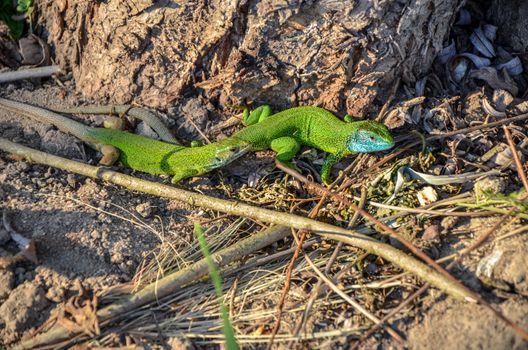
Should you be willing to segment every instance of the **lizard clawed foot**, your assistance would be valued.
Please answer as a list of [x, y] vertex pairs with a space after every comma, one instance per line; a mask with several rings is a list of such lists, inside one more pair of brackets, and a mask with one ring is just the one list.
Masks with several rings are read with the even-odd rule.
[[273, 114], [272, 108], [268, 105], [263, 105], [258, 107], [251, 111], [248, 106], [244, 105], [228, 105], [228, 107], [238, 110], [244, 111], [242, 117], [243, 121], [246, 126], [256, 124], [262, 122]]
[[105, 166], [110, 166], [114, 164], [118, 159], [120, 155], [120, 153], [118, 149], [113, 146], [109, 145], [101, 145], [99, 149], [103, 156], [100, 160], [98, 164]]

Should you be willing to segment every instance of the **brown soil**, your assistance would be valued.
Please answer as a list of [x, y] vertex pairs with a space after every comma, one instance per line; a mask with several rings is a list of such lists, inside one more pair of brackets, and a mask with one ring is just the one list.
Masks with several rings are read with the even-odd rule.
[[[96, 291], [131, 279], [139, 262], [160, 243], [160, 238], [150, 230], [141, 228], [128, 221], [140, 219], [159, 230], [158, 216], [164, 217], [163, 224], [169, 229], [181, 232], [181, 237], [172, 237], [175, 245], [184, 244], [189, 232], [189, 224], [180, 224], [183, 216], [191, 213], [181, 205], [175, 206], [169, 201], [128, 192], [122, 189], [61, 171], [10, 159], [8, 155], [2, 154], [0, 160], [0, 193], [2, 201], [1, 208], [15, 229], [23, 235], [37, 242], [39, 265], [27, 263], [1, 271], [0, 280], [10, 282], [1, 285], [0, 296], [3, 301], [0, 313], [0, 337], [5, 344], [10, 343], [40, 324], [56, 303], [62, 302], [78, 291], [74, 283], [79, 279], [86, 288]], [[0, 136], [72, 159], [87, 159], [86, 152], [91, 152], [74, 138], [59, 132], [48, 125], [42, 125], [16, 115], [0, 112]], [[42, 105], [71, 103], [75, 98], [69, 96], [64, 100], [57, 97], [65, 90], [54, 87], [42, 87], [32, 91], [22, 89], [8, 96]], [[4, 249], [0, 248], [0, 255], [10, 255]], [[143, 218], [145, 207], [151, 208]]]
[[[229, 117], [218, 112], [219, 107], [232, 100], [273, 101], [279, 107], [308, 103], [357, 114], [378, 111], [392, 87], [395, 75], [409, 82], [424, 74], [441, 46], [460, 1], [435, 1], [440, 10], [421, 1], [418, 13], [400, 8], [400, 2], [381, 1], [378, 11], [371, 12], [371, 2], [360, 1], [354, 19], [368, 15], [366, 21], [348, 21], [344, 11], [332, 11], [314, 1], [297, 6], [287, 2], [275, 8], [274, 1], [238, 2], [222, 7], [222, 1], [211, 1], [211, 8], [204, 8], [198, 19], [190, 15], [196, 3], [137, 1], [133, 10], [120, 8], [117, 0], [101, 2], [40, 2], [39, 20], [54, 47], [58, 62], [71, 68], [76, 82], [25, 82], [1, 85], [2, 96], [43, 106], [93, 103], [77, 93], [102, 101], [129, 102], [169, 110], [162, 118], [184, 140], [201, 138], [197, 128], [213, 140], [231, 132], [216, 127]], [[194, 239], [191, 226], [194, 220], [217, 220], [225, 226], [234, 219], [165, 199], [128, 191], [109, 184], [24, 161], [0, 152], [0, 207], [5, 223], [0, 226], [0, 258], [13, 256], [19, 250], [9, 237], [9, 224], [19, 233], [36, 242], [38, 263], [22, 262], [0, 270], [0, 349], [32, 336], [54, 313], [60, 304], [81, 293], [106, 293], [110, 288], [131, 281], [140, 266], [169, 241], [175, 252], [184, 251]], [[408, 340], [404, 347], [380, 331], [361, 348], [458, 349], [527, 349], [528, 345], [495, 315], [480, 305], [453, 301], [432, 287], [410, 307], [403, 310], [388, 323]], [[453, 270], [454, 275], [524, 329], [528, 329], [528, 238], [524, 232], [488, 245], [471, 254]], [[273, 161], [270, 153], [262, 152], [204, 177], [183, 182], [181, 186], [219, 197], [229, 197], [287, 209], [284, 192], [278, 193], [281, 200], [265, 198], [245, 184], [272, 171]], [[0, 110], [0, 136], [49, 153], [94, 164], [99, 156], [76, 139], [45, 125]], [[494, 224], [496, 218], [415, 222], [415, 240], [435, 258], [454, 253]], [[411, 277], [400, 279], [408, 285], [384, 291], [357, 293], [382, 318], [388, 306], [395, 307], [421, 284]], [[367, 329], [348, 305], [328, 303], [328, 310], [318, 309], [306, 329], [339, 329], [336, 315]], [[313, 288], [314, 273], [295, 274], [286, 308], [303, 307]], [[348, 278], [362, 284], [382, 269], [395, 270], [385, 262], [370, 262], [359, 273], [354, 259], [339, 282]], [[279, 343], [278, 348], [348, 348], [353, 337], [338, 336], [296, 344]], [[190, 349], [201, 340], [157, 336], [143, 339], [145, 347], [160, 347], [163, 341], [174, 349]], [[242, 306], [259, 313], [275, 309], [278, 298], [263, 301], [256, 296]], [[328, 206], [325, 219], [347, 224], [341, 214], [347, 210]], [[478, 89], [475, 107], [466, 113], [477, 122], [483, 92]], [[514, 170], [500, 188], [520, 189]], [[312, 171], [321, 159], [321, 154], [306, 154], [310, 164], [302, 171]], [[73, 117], [92, 125], [102, 125], [101, 116]], [[314, 42], [302, 30], [313, 27], [322, 28]], [[420, 33], [423, 25], [415, 19], [428, 21], [437, 32]], [[260, 324], [249, 324], [247, 334], [256, 334], [266, 328]], [[285, 314], [286, 327], [292, 328], [298, 314]], [[169, 183], [169, 178], [132, 173], [136, 176]], [[452, 128], [446, 120], [439, 128], [431, 116], [430, 125], [443, 131]], [[107, 343], [125, 345], [120, 336], [129, 335], [126, 330]], [[379, 60], [371, 52], [399, 52]], [[447, 16], [438, 23], [432, 10], [445, 12]], [[266, 253], [288, 248], [289, 240], [283, 245], [274, 245]], [[108, 30], [121, 34], [102, 38], [96, 34]], [[456, 146], [445, 144], [442, 152], [455, 154]], [[283, 260], [276, 274], [282, 275], [288, 260]], [[466, 164], [449, 159], [457, 171]], [[182, 38], [181, 47], [173, 48], [173, 38]], [[517, 141], [528, 130], [517, 127]], [[483, 140], [482, 149], [490, 149], [492, 141]], [[289, 36], [291, 46], [282, 44], [282, 36]], [[311, 62], [289, 62], [294, 56]], [[322, 243], [313, 250], [331, 250]], [[344, 42], [358, 42], [356, 46], [339, 46]], [[274, 323], [271, 315], [266, 321], [267, 328]], [[397, 49], [391, 48], [393, 42], [404, 43]], [[504, 234], [512, 228], [502, 229], [494, 237]], [[127, 173], [133, 172], [116, 165], [117, 170]], [[277, 31], [263, 36], [259, 30]], [[187, 33], [190, 21], [198, 23]], [[200, 97], [192, 92], [200, 86]], [[296, 45], [308, 50], [301, 54]], [[179, 299], [171, 308], [185, 302]], [[330, 24], [343, 23], [338, 29]], [[53, 20], [64, 17], [64, 23]], [[416, 35], [415, 42], [406, 41]]]

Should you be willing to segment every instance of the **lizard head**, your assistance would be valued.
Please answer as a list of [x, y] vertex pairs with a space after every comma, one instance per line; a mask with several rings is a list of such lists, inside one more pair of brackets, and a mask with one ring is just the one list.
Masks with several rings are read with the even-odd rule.
[[390, 132], [386, 126], [377, 122], [369, 120], [359, 121], [353, 123], [354, 129], [347, 141], [347, 147], [350, 152], [364, 152], [362, 153], [382, 151], [394, 147], [394, 141]]
[[214, 157], [205, 157], [209, 163], [203, 167], [209, 171], [224, 166], [228, 164], [237, 159], [245, 154], [250, 150], [251, 146], [249, 143], [243, 142], [238, 141], [232, 144], [228, 142], [224, 141], [225, 142], [220, 141], [220, 142], [202, 147], [214, 147]]

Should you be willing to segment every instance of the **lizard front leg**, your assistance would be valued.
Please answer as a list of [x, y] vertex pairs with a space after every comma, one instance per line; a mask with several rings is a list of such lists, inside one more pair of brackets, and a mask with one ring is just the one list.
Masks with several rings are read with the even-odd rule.
[[174, 174], [171, 181], [174, 185], [175, 184], [183, 180], [191, 177], [198, 176], [203, 174], [203, 172], [201, 173], [197, 170], [193, 168], [179, 168], [174, 171]]
[[119, 158], [120, 154], [119, 150], [115, 147], [111, 145], [104, 144], [99, 146], [98, 145], [99, 150], [102, 154], [103, 155], [101, 159], [99, 160], [99, 164], [105, 166], [110, 166], [114, 164]]
[[330, 177], [331, 173], [331, 170], [334, 164], [335, 164], [343, 157], [342, 153], [336, 153], [334, 154], [329, 154], [325, 160], [322, 167], [321, 172], [321, 178], [324, 184], [326, 185], [330, 185], [331, 183]]
[[295, 155], [299, 152], [301, 146], [300, 145], [295, 138], [291, 137], [282, 137], [275, 139], [271, 142], [270, 147], [273, 151], [277, 152], [276, 159], [277, 160], [292, 168], [296, 169], [296, 168], [291, 161]]

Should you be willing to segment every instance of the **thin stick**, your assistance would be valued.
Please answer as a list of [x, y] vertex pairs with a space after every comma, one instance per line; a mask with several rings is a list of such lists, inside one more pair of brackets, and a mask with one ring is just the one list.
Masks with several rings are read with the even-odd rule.
[[[528, 340], [528, 333], [512, 321], [505, 317], [501, 312], [496, 310], [478, 294], [470, 290], [463, 285], [437, 263], [407, 240], [402, 237], [395, 231], [368, 213], [358, 207], [346, 198], [336, 193], [328, 191], [328, 190], [320, 185], [314, 183], [303, 176], [294, 170], [278, 163], [279, 168], [300, 180], [302, 182], [332, 197], [349, 206], [353, 210], [359, 212], [363, 217], [381, 227], [390, 235], [397, 239], [406, 247], [425, 261], [437, 271], [446, 277], [455, 284], [461, 288], [465, 289], [471, 296], [469, 300], [480, 303], [489, 309], [500, 319], [506, 323], [519, 335], [526, 340]], [[509, 213], [504, 214], [503, 218], [511, 214], [516, 209], [512, 209]], [[492, 230], [499, 226], [501, 220], [488, 232], [493, 232]]]
[[523, 169], [523, 167], [517, 152], [516, 147], [514, 143], [510, 132], [507, 126], [503, 124], [503, 129], [508, 143], [510, 147], [516, 166], [519, 177], [521, 180], [526, 191], [527, 194], [528, 192], [528, 181]]
[[39, 78], [49, 77], [55, 74], [63, 73], [59, 65], [53, 65], [51, 66], [39, 67], [35, 68], [23, 69], [21, 70], [4, 72], [0, 73], [0, 83], [3, 83], [26, 79]]
[[403, 237], [394, 230], [364, 210], [355, 205], [355, 204], [346, 198], [339, 194], [328, 190], [322, 186], [311, 181], [296, 171], [281, 164], [276, 164], [280, 169], [298, 179], [305, 184], [316, 190], [329, 196], [335, 200], [350, 207], [353, 210], [360, 213], [365, 218], [381, 228], [389, 235], [395, 238], [412, 252], [426, 262], [437, 271], [449, 279], [454, 283], [467, 290], [467, 292], [473, 295], [473, 301], [477, 301], [476, 294], [464, 286], [431, 258], [420, 250], [410, 242]]
[[[471, 217], [485, 215], [483, 214], [489, 215], [490, 213], [489, 211], [477, 212], [457, 212], [451, 211], [453, 212], [434, 210], [430, 209], [416, 208], [396, 206], [370, 201], [369, 200], [369, 205], [375, 207], [388, 209], [396, 211], [400, 211], [410, 213], [421, 214], [425, 214], [433, 216], [446, 216], [467, 217]], [[381, 218], [380, 220], [385, 220], [385, 218]]]
[[[204, 207], [222, 212], [303, 230], [311, 231], [325, 238], [342, 242], [363, 249], [392, 262], [404, 270], [411, 272], [457, 299], [472, 300], [474, 293], [445, 277], [422, 263], [391, 246], [380, 242], [370, 237], [364, 236], [353, 231], [295, 215], [256, 207], [233, 201], [219, 199], [161, 184], [143, 180], [100, 167], [92, 166], [41, 152], [0, 138], [0, 150], [19, 155], [33, 162], [58, 168], [94, 178], [100, 179], [129, 189], [142, 192], [161, 197], [175, 199], [192, 205]], [[58, 338], [68, 337], [68, 332], [60, 327], [53, 330]], [[159, 283], [156, 292], [156, 297], [162, 297], [171, 292], [169, 288], [159, 289]], [[33, 338], [34, 344], [38, 344], [40, 337]], [[113, 308], [118, 313], [123, 311], [120, 307]]]
[[[345, 293], [341, 290], [321, 271], [317, 267], [313, 262], [308, 256], [307, 254], [304, 254], [304, 257], [307, 262], [316, 273], [319, 277], [322, 280], [337, 294], [356, 309], [370, 320], [376, 324], [381, 324], [381, 320], [367, 310], [360, 304], [351, 298]], [[387, 331], [397, 342], [402, 343], [404, 342], [403, 338], [393, 329], [391, 327], [387, 327]]]
[[[429, 141], [441, 139], [453, 136], [460, 134], [472, 132], [489, 128], [493, 128], [499, 126], [511, 123], [528, 119], [528, 113], [527, 113], [485, 124], [475, 126], [435, 135], [426, 136], [426, 141]], [[356, 178], [370, 173], [384, 164], [409, 150], [416, 150], [415, 146], [419, 145], [422, 141], [416, 141], [404, 147], [398, 147], [398, 149], [385, 157], [367, 169], [356, 175]], [[349, 186], [353, 182], [348, 178], [343, 184], [339, 186], [339, 190]]]
[[408, 305], [415, 299], [425, 292], [429, 288], [429, 284], [425, 283], [421, 288], [416, 291], [403, 302], [392, 310], [376, 324], [366, 333], [363, 336], [360, 340], [350, 345], [349, 350], [355, 350], [371, 336], [389, 320], [395, 315]]
[[296, 248], [287, 268], [286, 275], [285, 283], [278, 303], [276, 308], [277, 310], [276, 320], [273, 328], [268, 342], [267, 349], [270, 350], [273, 344], [276, 335], [281, 325], [282, 313], [285, 302], [285, 300], [290, 288], [292, 272], [296, 261], [302, 250], [303, 243], [306, 237], [307, 230], [302, 230], [299, 240], [296, 242], [297, 244]]
[[469, 133], [483, 129], [492, 128], [514, 122], [523, 120], [528, 119], [528, 113], [523, 114], [508, 118], [503, 119], [493, 122], [475, 126], [444, 133], [435, 135], [431, 135], [426, 138], [426, 141], [436, 140], [464, 133]]
[[192, 119], [192, 118], [186, 116], [186, 119], [195, 129], [206, 142], [208, 144], [212, 143], [211, 142], [210, 140], [198, 126]]

